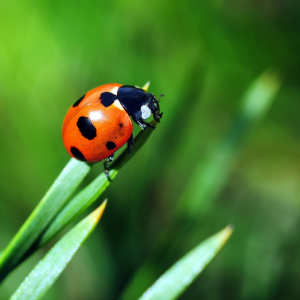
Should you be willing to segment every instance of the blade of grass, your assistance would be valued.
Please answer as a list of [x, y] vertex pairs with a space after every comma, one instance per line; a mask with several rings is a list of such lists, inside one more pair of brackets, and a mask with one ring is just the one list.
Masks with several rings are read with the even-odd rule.
[[20, 229], [6, 248], [4, 249], [0, 258], [0, 283], [14, 267], [16, 267], [42, 233], [65, 204], [71, 195], [79, 185], [91, 169], [91, 165], [72, 158], [55, 181], [41, 201], [28, 218]]
[[[92, 182], [85, 188], [70, 200], [67, 204], [57, 216], [50, 225], [42, 236], [37, 246], [40, 247], [46, 243], [64, 228], [72, 221], [78, 216], [98, 198], [110, 184], [106, 177], [104, 171]], [[126, 148], [118, 158], [114, 161], [109, 169], [109, 175], [111, 179], [114, 179], [117, 175], [119, 171], [125, 163], [129, 161], [139, 150], [149, 138], [153, 131], [152, 129], [147, 129], [149, 130], [142, 131], [136, 136], [134, 146], [133, 144], [131, 155]], [[157, 126], [157, 122], [155, 120], [150, 123], [154, 126]]]
[[193, 281], [214, 258], [225, 244], [231, 235], [233, 230], [231, 226], [228, 226], [220, 232], [209, 238], [196, 247], [177, 262], [156, 281], [139, 299], [142, 300], [170, 300], [175, 299], [181, 295]]
[[241, 103], [241, 108], [236, 120], [232, 125], [228, 132], [220, 142], [215, 145], [208, 153], [197, 165], [177, 203], [176, 210], [176, 216], [190, 219], [205, 213], [211, 205], [225, 183], [244, 137], [248, 134], [250, 129], [260, 120], [265, 116], [271, 105], [279, 89], [280, 85], [279, 79], [273, 73], [266, 71], [253, 82], [243, 96]]
[[106, 200], [101, 206], [85, 218], [64, 236], [55, 245], [30, 273], [23, 282], [10, 299], [13, 300], [32, 300], [41, 299], [47, 291], [54, 283], [58, 277], [65, 268], [80, 247], [95, 227], [102, 215], [106, 205]]

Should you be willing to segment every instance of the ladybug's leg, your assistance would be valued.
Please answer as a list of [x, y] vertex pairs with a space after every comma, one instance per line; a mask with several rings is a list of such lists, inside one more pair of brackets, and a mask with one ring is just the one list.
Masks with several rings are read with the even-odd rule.
[[108, 160], [104, 162], [104, 166], [105, 174], [108, 180], [111, 181], [111, 180], [108, 173], [108, 164], [113, 161], [114, 155], [114, 153], [108, 157]]
[[144, 124], [144, 122], [142, 122], [133, 118], [133, 121], [137, 123], [141, 128], [143, 130], [147, 129], [148, 128], [147, 125]]
[[127, 146], [129, 153], [131, 153], [131, 149], [134, 143], [134, 139], [132, 133], [131, 135], [127, 142]]
[[153, 129], [157, 128], [150, 123], [143, 121], [143, 125], [144, 124], [148, 127], [146, 128], [151, 127]]
[[153, 124], [148, 123], [143, 120], [140, 120], [132, 119], [144, 130], [150, 127], [154, 129], [156, 128], [152, 125]]
[[153, 116], [156, 121], [160, 123], [160, 120], [163, 114], [164, 113], [159, 113], [161, 114], [154, 114]]

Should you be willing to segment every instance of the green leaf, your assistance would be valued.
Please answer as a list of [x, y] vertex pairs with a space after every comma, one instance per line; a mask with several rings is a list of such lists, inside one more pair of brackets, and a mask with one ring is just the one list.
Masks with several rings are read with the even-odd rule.
[[95, 227], [102, 215], [106, 205], [106, 200], [101, 206], [85, 218], [64, 236], [55, 245], [30, 273], [23, 282], [10, 299], [13, 300], [32, 300], [41, 299], [47, 291], [54, 283], [58, 277], [65, 268], [74, 255]]
[[[105, 190], [110, 184], [106, 176], [103, 172], [91, 183], [68, 202], [68, 203], [57, 216], [50, 225], [45, 232], [41, 238], [37, 247], [40, 247], [46, 243], [78, 216], [88, 207], [94, 202], [98, 199], [98, 198]], [[135, 141], [130, 154], [126, 148], [121, 154], [112, 164], [110, 168], [109, 175], [111, 179], [114, 179], [117, 175], [122, 166], [132, 158], [144, 144], [148, 139], [154, 130], [150, 128], [148, 130], [142, 131], [136, 136]], [[154, 120], [150, 123], [155, 126], [157, 125], [157, 122]]]
[[213, 201], [219, 193], [222, 188], [225, 184], [244, 138], [255, 125], [265, 116], [274, 100], [280, 87], [280, 82], [276, 75], [268, 71], [266, 71], [253, 82], [246, 91], [241, 100], [241, 107], [236, 119], [227, 133], [219, 142], [212, 146], [208, 152], [199, 162], [196, 166], [186, 186], [177, 203], [176, 211], [177, 217], [189, 219], [198, 218], [200, 214], [205, 214], [209, 208], [213, 205]]
[[209, 238], [203, 242], [178, 261], [155, 282], [142, 296], [139, 300], [160, 300], [162, 299], [167, 300], [176, 299], [179, 295], [183, 293], [192, 282], [213, 259], [225, 244], [232, 233], [233, 229], [230, 225], [220, 232]]
[[4, 279], [11, 270], [17, 266], [28, 253], [30, 249], [60, 210], [61, 210], [71, 195], [79, 185], [91, 169], [91, 165], [72, 158], [55, 181], [46, 194], [17, 233], [0, 257], [0, 282]]

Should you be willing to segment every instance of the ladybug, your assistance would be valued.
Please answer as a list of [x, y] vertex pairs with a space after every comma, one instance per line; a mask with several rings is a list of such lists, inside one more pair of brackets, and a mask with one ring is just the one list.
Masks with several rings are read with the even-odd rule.
[[152, 115], [156, 121], [160, 122], [162, 116], [158, 101], [154, 95], [146, 92], [146, 90], [133, 86], [113, 83], [100, 86], [89, 91], [85, 95], [78, 99], [68, 111], [63, 122], [62, 134], [64, 145], [69, 154], [76, 159], [90, 163], [96, 163], [108, 158], [104, 165], [106, 175], [108, 179], [108, 163], [112, 161], [115, 152], [127, 142], [129, 153], [134, 142], [132, 133], [133, 129], [133, 125], [132, 120], [140, 126], [144, 130], [150, 127], [154, 129], [156, 128], [145, 121]]

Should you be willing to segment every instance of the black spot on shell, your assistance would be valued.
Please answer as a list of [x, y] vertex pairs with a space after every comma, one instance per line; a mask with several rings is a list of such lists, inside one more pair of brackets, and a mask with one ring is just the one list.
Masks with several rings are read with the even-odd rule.
[[73, 105], [73, 107], [74, 107], [78, 106], [83, 99], [84, 99], [85, 95], [84, 95], [76, 101]]
[[86, 161], [85, 157], [84, 156], [81, 152], [80, 150], [75, 147], [71, 147], [71, 149], [70, 149], [72, 154], [73, 154], [75, 158], [82, 161]]
[[106, 145], [107, 149], [110, 150], [114, 150], [112, 149], [116, 148], [116, 144], [113, 142], [109, 141]]
[[91, 120], [87, 117], [82, 116], [78, 118], [77, 125], [82, 135], [86, 138], [90, 140], [94, 139], [96, 136], [97, 135], [95, 126], [92, 124]]
[[109, 92], [103, 92], [100, 96], [101, 103], [106, 107], [108, 107], [114, 103], [114, 102], [117, 98], [118, 97], [114, 94]]
[[121, 128], [124, 126], [123, 123], [120, 123], [119, 126]]

